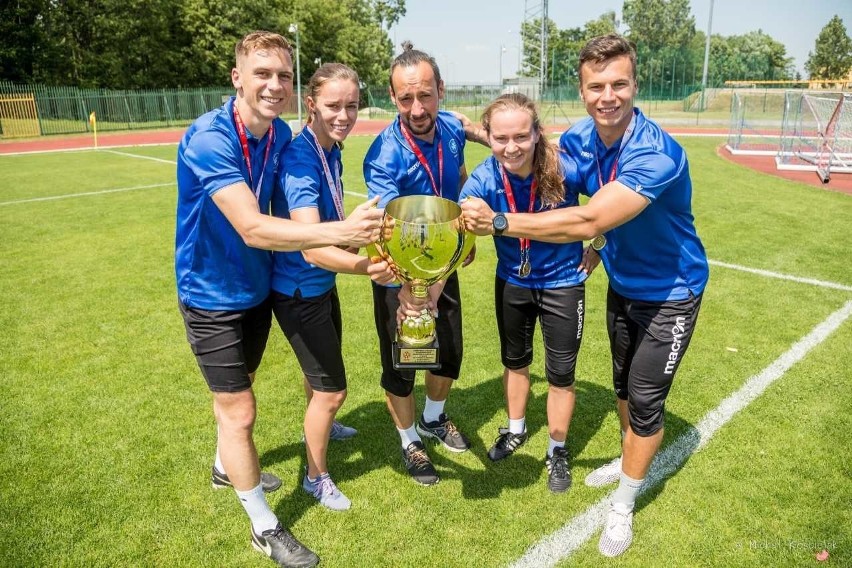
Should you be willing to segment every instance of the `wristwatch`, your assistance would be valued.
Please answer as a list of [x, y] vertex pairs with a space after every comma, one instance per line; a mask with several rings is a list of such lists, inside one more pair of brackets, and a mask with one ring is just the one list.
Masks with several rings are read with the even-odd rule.
[[592, 239], [590, 244], [593, 249], [598, 252], [606, 246], [607, 240], [604, 235], [599, 235]]
[[493, 232], [494, 236], [502, 236], [503, 232], [508, 228], [508, 223], [507, 219], [503, 213], [496, 213], [492, 220]]

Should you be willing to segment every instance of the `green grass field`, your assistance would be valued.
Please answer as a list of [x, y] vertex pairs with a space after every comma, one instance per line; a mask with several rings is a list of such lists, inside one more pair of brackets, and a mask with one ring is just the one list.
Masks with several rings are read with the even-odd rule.
[[[249, 546], [248, 521], [231, 491], [213, 492], [208, 481], [216, 437], [210, 395], [188, 347], [177, 305], [173, 271], [174, 146], [0, 157], [0, 339], [0, 364], [4, 389], [0, 404], [0, 566], [273, 566]], [[259, 414], [255, 435], [263, 467], [282, 477], [285, 486], [269, 498], [279, 518], [320, 555], [324, 567], [470, 567], [511, 565], [532, 545], [579, 517], [610, 491], [584, 487], [583, 476], [619, 452], [604, 321], [605, 273], [596, 271], [587, 286], [586, 333], [578, 365], [578, 403], [569, 437], [575, 486], [559, 497], [547, 492], [543, 458], [547, 443], [543, 370], [540, 343], [533, 368], [534, 386], [527, 417], [532, 439], [505, 463], [491, 464], [485, 454], [505, 419], [493, 300], [494, 249], [490, 239], [480, 238], [476, 263], [460, 271], [465, 313], [465, 360], [462, 377], [452, 392], [446, 409], [474, 444], [464, 455], [429, 449], [443, 482], [428, 489], [413, 484], [401, 466], [398, 438], [385, 408], [367, 278], [340, 275], [350, 396], [339, 417], [360, 430], [356, 439], [330, 446], [329, 463], [333, 478], [354, 503], [350, 512], [336, 513], [319, 506], [299, 488], [304, 459], [300, 435], [304, 404], [300, 371], [281, 331], [274, 329], [256, 384]], [[845, 318], [837, 329], [799, 354], [804, 355], [637, 504], [634, 545], [622, 558], [606, 561], [597, 552], [598, 531], [558, 566], [852, 566], [852, 416], [852, 321]], [[697, 330], [668, 402], [665, 447], [690, 436], [705, 416], [750, 379], [773, 365], [826, 318], [852, 301], [851, 197], [755, 173], [717, 157], [718, 138], [682, 138], [692, 165], [696, 222], [710, 258], [716, 262], [843, 285], [834, 288], [713, 264]], [[347, 192], [364, 193], [360, 162], [371, 139], [352, 137], [344, 150]], [[468, 146], [468, 170], [486, 156], [485, 148]], [[831, 554], [825, 563], [814, 558], [824, 548]], [[349, 196], [345, 204], [350, 210], [361, 198]], [[422, 406], [422, 379], [415, 391]]]

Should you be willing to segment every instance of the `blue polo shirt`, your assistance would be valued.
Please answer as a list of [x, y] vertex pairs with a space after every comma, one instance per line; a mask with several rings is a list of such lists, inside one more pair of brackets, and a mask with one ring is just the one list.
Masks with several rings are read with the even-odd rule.
[[[249, 309], [261, 303], [269, 294], [272, 257], [269, 251], [248, 247], [211, 198], [221, 189], [242, 181], [252, 187], [233, 117], [234, 97], [230, 98], [222, 107], [202, 115], [189, 127], [178, 146], [177, 163], [177, 201], [175, 267], [179, 300], [186, 305], [200, 309], [233, 311]], [[258, 204], [261, 212], [268, 213], [273, 187], [277, 180], [281, 153], [292, 138], [291, 129], [281, 120], [273, 120], [274, 139], [265, 168], [262, 172], [269, 133], [258, 139], [246, 130], [255, 186], [259, 185]]]
[[648, 199], [650, 203], [638, 216], [606, 233], [607, 245], [600, 253], [611, 284], [616, 292], [627, 298], [646, 301], [662, 301], [681, 300], [703, 292], [709, 276], [706, 254], [697, 234], [691, 209], [692, 186], [686, 154], [681, 146], [655, 123], [646, 119], [639, 109], [634, 109], [635, 126], [632, 135], [622, 144], [621, 138], [607, 149], [601, 141], [590, 117], [574, 124], [560, 139], [560, 147], [576, 161], [578, 190], [592, 197], [609, 179], [615, 167], [615, 179]]
[[[281, 182], [274, 192], [272, 199], [273, 214], [279, 217], [290, 218], [290, 211], [302, 208], [313, 208], [318, 210], [321, 221], [335, 221], [339, 220], [330, 188], [317, 149], [322, 151], [333, 176], [342, 175], [341, 150], [335, 143], [330, 153], [314, 143], [313, 138], [304, 131], [288, 146], [283, 155], [283, 166], [280, 176]], [[327, 292], [335, 285], [335, 273], [309, 263], [305, 260], [301, 251], [273, 253], [272, 289], [293, 297], [298, 289], [303, 297], [315, 297]]]
[[[431, 179], [400, 130], [400, 122], [398, 117], [393, 123], [384, 129], [371, 145], [364, 159], [363, 169], [369, 197], [380, 196], [379, 208], [383, 208], [392, 199], [399, 196], [418, 195], [434, 195]], [[457, 202], [461, 183], [459, 171], [464, 165], [464, 154], [465, 136], [461, 123], [449, 112], [439, 111], [436, 121], [436, 138], [430, 143], [412, 136], [429, 165], [442, 197]], [[443, 183], [439, 171], [438, 144], [442, 145], [443, 159]]]
[[[529, 258], [531, 273], [523, 279], [518, 274], [521, 263], [520, 239], [512, 237], [494, 237], [494, 241], [498, 259], [496, 271], [498, 277], [516, 286], [533, 289], [550, 289], [574, 286], [586, 281], [587, 274], [576, 271], [582, 259], [583, 247], [582, 242], [566, 243], [548, 243], [534, 240], [530, 241]], [[495, 212], [511, 212], [498, 162], [492, 155], [477, 166], [463, 186], [460, 199], [470, 196], [482, 198]], [[517, 212], [528, 212], [533, 175], [523, 178], [507, 171], [507, 176], [511, 184]], [[578, 193], [568, 183], [564, 183], [565, 189], [564, 200], [556, 208], [578, 205]], [[559, 151], [561, 165], [565, 174], [577, 168], [568, 157]], [[545, 210], [537, 193], [533, 211]]]

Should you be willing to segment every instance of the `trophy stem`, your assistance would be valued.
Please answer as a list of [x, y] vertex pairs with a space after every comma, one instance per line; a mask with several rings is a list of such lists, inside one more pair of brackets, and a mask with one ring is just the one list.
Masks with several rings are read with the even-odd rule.
[[411, 287], [412, 295], [418, 299], [427, 298], [427, 288], [425, 285], [412, 283]]

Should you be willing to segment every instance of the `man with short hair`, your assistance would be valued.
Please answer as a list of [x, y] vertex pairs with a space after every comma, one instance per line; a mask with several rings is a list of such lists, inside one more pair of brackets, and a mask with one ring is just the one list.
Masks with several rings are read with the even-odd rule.
[[[592, 197], [586, 205], [530, 214], [505, 214], [509, 226], [501, 234], [553, 242], [572, 242], [605, 234], [607, 242], [599, 251], [609, 278], [607, 321], [613, 368], [613, 380], [622, 432], [622, 457], [592, 472], [586, 479], [587, 485], [598, 486], [619, 481], [598, 547], [605, 556], [618, 556], [627, 550], [633, 539], [632, 523], [635, 501], [663, 437], [664, 404], [694, 330], [709, 272], [705, 251], [695, 229], [691, 207], [692, 185], [684, 149], [633, 104], [637, 93], [635, 48], [621, 36], [613, 34], [594, 38], [581, 49], [579, 60], [580, 94], [590, 117], [573, 125], [560, 139], [560, 146], [577, 164], [576, 182], [580, 191]], [[473, 199], [462, 204], [468, 229], [480, 234], [493, 234], [494, 212], [481, 200]], [[471, 137], [482, 138], [474, 129]]]
[[248, 34], [235, 45], [236, 64], [230, 75], [237, 93], [220, 108], [204, 114], [191, 125], [178, 146], [177, 169], [178, 196], [175, 265], [180, 308], [190, 344], [213, 397], [213, 408], [218, 427], [218, 445], [211, 479], [214, 487], [233, 487], [251, 522], [252, 545], [284, 567], [310, 567], [320, 559], [281, 525], [267, 503], [263, 492], [276, 490], [282, 482], [272, 474], [261, 473], [252, 434], [256, 413], [252, 382], [264, 352], [271, 324], [271, 305], [269, 301], [272, 259], [270, 250], [289, 251], [340, 244], [360, 247], [377, 239], [382, 213], [374, 207], [376, 199], [361, 205], [344, 221], [319, 224], [305, 224], [269, 216], [269, 205], [278, 174], [280, 155], [291, 139], [291, 129], [278, 117], [293, 93], [292, 51], [286, 39], [275, 33], [261, 31]]
[[[449, 113], [438, 110], [445, 89], [435, 59], [405, 42], [403, 52], [392, 62], [389, 93], [399, 112], [397, 119], [376, 138], [365, 156], [364, 175], [370, 197], [380, 197], [379, 206], [384, 207], [392, 198], [411, 195], [434, 195], [457, 202], [460, 189], [467, 177], [463, 154], [465, 139], [461, 123]], [[382, 366], [381, 382], [391, 416], [400, 436], [405, 467], [414, 480], [423, 485], [434, 485], [440, 479], [423, 445], [421, 435], [436, 440], [452, 452], [464, 452], [471, 446], [444, 410], [451, 385], [459, 376], [462, 359], [462, 317], [457, 274], [453, 273], [445, 280], [430, 286], [428, 307], [437, 308], [436, 333], [439, 344], [440, 370], [425, 372], [426, 400], [422, 415], [416, 421], [413, 391], [415, 370], [395, 370], [393, 363], [392, 344], [397, 324], [396, 314], [401, 304], [404, 312], [419, 314], [418, 301], [412, 297], [410, 286], [383, 286], [373, 283], [374, 317], [379, 340]]]

